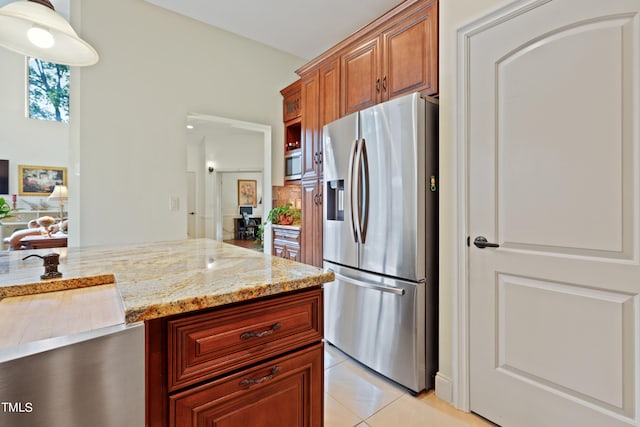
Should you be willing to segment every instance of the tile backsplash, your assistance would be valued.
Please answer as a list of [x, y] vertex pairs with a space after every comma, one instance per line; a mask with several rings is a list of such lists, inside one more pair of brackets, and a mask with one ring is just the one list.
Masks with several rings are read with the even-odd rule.
[[273, 196], [272, 205], [273, 207], [277, 207], [291, 203], [294, 208], [299, 209], [301, 208], [301, 197], [302, 191], [300, 185], [287, 185], [283, 186], [272, 186], [272, 198]]

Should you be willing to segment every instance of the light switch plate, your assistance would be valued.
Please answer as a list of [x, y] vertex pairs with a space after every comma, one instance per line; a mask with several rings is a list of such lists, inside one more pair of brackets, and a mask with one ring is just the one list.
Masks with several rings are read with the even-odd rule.
[[170, 210], [173, 211], [179, 211], [180, 200], [179, 197], [173, 196], [172, 196], [170, 200]]

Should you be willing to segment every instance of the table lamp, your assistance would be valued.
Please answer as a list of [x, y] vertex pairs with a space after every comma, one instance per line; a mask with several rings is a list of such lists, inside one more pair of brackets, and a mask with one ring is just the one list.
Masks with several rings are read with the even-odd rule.
[[48, 199], [54, 201], [60, 201], [60, 220], [62, 223], [63, 219], [63, 212], [64, 202], [68, 200], [68, 188], [64, 185], [55, 185], [53, 190]]

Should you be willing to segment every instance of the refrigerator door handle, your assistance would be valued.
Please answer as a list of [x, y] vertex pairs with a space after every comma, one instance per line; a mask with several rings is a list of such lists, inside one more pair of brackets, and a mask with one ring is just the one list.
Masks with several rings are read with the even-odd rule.
[[362, 237], [361, 231], [362, 211], [362, 194], [361, 190], [362, 184], [362, 168], [361, 170], [362, 162], [362, 147], [364, 142], [364, 138], [360, 140], [359, 139], [356, 151], [354, 164], [353, 191], [355, 201], [356, 209], [352, 209], [354, 215], [357, 220], [356, 225], [357, 238], [360, 243], [364, 243]]
[[369, 215], [369, 176], [368, 161], [365, 138], [363, 138], [361, 143], [358, 162], [359, 166], [359, 187], [359, 194], [360, 198], [359, 202], [360, 212], [359, 210], [358, 220], [360, 240], [363, 245], [366, 241], [366, 237]]
[[354, 285], [368, 289], [376, 290], [401, 296], [406, 294], [404, 289], [387, 286], [376, 283], [361, 279], [356, 279], [336, 272], [332, 269], [328, 269], [328, 271], [333, 272], [336, 279], [347, 282]]
[[358, 243], [358, 239], [356, 223], [355, 217], [354, 202], [354, 197], [355, 193], [354, 188], [354, 181], [353, 177], [355, 169], [356, 154], [359, 140], [354, 140], [351, 151], [350, 155], [349, 164], [349, 169], [347, 186], [350, 192], [350, 213], [351, 227], [355, 243]]

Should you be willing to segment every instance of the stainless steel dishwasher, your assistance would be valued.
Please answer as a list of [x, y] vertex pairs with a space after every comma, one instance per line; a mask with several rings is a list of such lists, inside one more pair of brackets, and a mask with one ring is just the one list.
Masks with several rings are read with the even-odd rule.
[[145, 422], [144, 324], [140, 323], [132, 326], [122, 324], [75, 335], [44, 340], [0, 350], [0, 427], [143, 427]]

